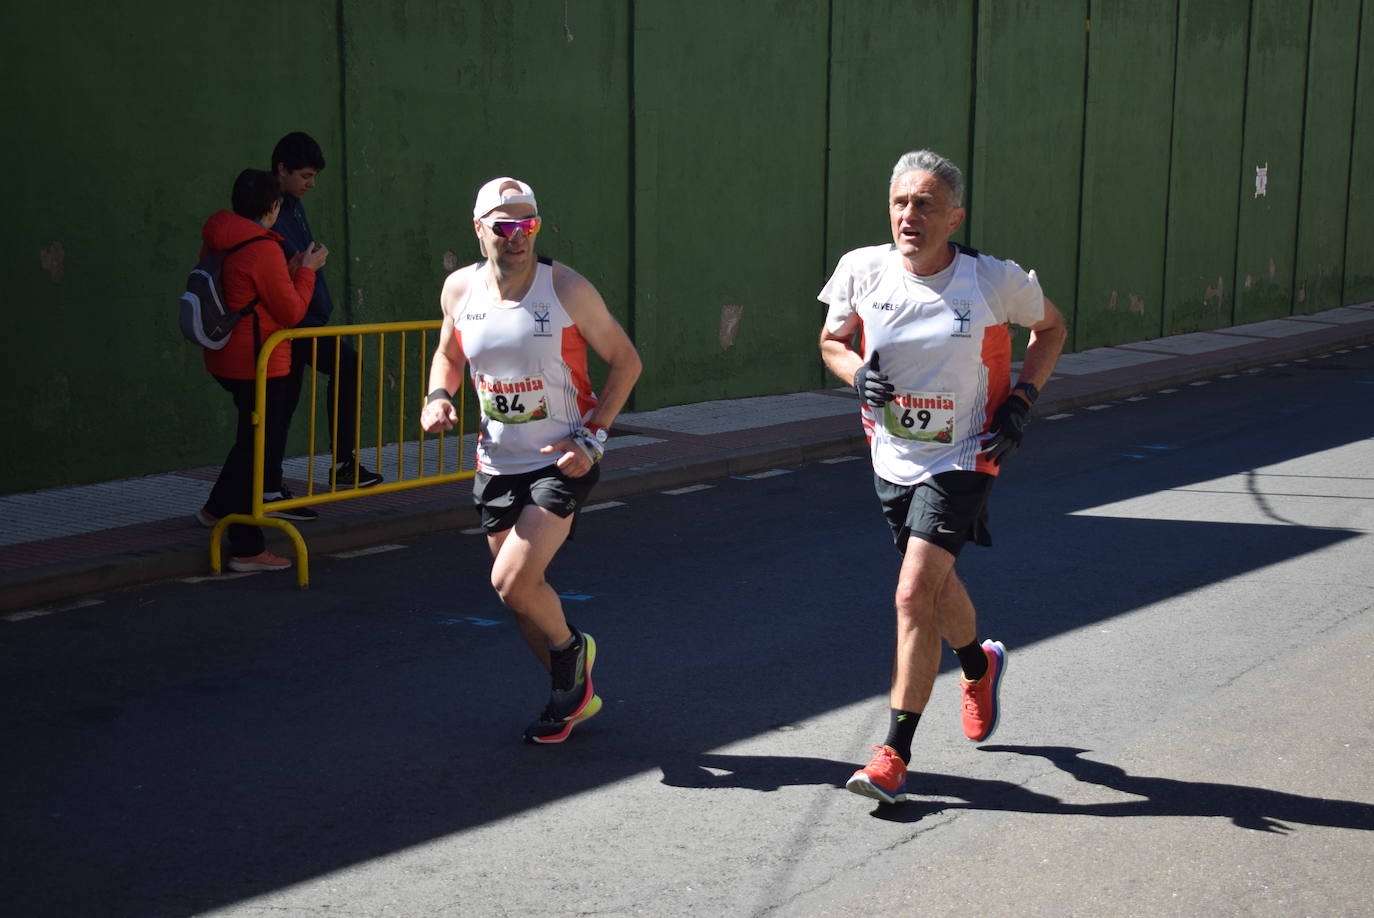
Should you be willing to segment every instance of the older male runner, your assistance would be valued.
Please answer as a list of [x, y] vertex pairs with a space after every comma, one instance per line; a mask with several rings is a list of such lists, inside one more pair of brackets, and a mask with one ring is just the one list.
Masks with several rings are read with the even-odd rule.
[[[851, 381], [861, 397], [861, 419], [870, 444], [875, 488], [902, 558], [896, 592], [897, 643], [891, 684], [889, 733], [869, 763], [848, 780], [848, 790], [889, 804], [903, 798], [913, 735], [938, 673], [941, 638], [951, 643], [963, 671], [963, 728], [969, 740], [985, 741], [997, 726], [999, 690], [1007, 655], [1000, 641], [978, 641], [974, 607], [953, 566], [966, 540], [990, 546], [986, 504], [1001, 463], [1018, 449], [1031, 407], [1051, 373], [1066, 336], [1063, 318], [1042, 292], [1034, 272], [949, 241], [964, 219], [962, 173], [949, 159], [925, 150], [904, 154], [895, 165], [888, 190], [892, 243], [856, 249], [844, 255], [818, 298], [830, 307], [820, 339], [821, 358], [837, 378]], [[1009, 322], [1032, 329], [1019, 380], [1011, 382]], [[862, 336], [862, 357], [848, 346], [856, 333]]]
[[[476, 197], [473, 226], [484, 259], [450, 274], [442, 289], [441, 304], [445, 320], [430, 371], [430, 393], [420, 421], [425, 432], [450, 429], [459, 419], [452, 400], [467, 366], [481, 407], [481, 427], [473, 492], [494, 560], [490, 581], [505, 605], [511, 610], [526, 642], [551, 675], [552, 693], [543, 713], [524, 730], [527, 743], [561, 743], [576, 724], [598, 713], [602, 704], [590, 677], [597, 650], [594, 638], [567, 623], [558, 594], [544, 579], [547, 566], [572, 531], [577, 513], [595, 484], [608, 429], [624, 405], [642, 369], [639, 355], [593, 285], [567, 266], [535, 255], [534, 242], [541, 223], [533, 190], [523, 182], [503, 177], [483, 184]], [[593, 392], [587, 370], [587, 345], [610, 366], [600, 398]]]

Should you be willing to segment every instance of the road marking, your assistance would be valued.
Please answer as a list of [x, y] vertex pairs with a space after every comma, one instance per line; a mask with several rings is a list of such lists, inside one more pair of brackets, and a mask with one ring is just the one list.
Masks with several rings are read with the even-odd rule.
[[1193, 387], [1197, 387], [1206, 386], [1211, 384], [1211, 380], [1202, 380], [1189, 383], [1188, 385]]
[[559, 599], [574, 601], [583, 601], [595, 598], [590, 594], [582, 594], [575, 591], [557, 592]]
[[1045, 418], [1045, 420], [1056, 420], [1068, 418], [1073, 417], [1072, 413], [1061, 413], [1052, 415]]
[[1086, 406], [1086, 410], [1094, 411], [1103, 410], [1112, 407], [1108, 404], [1098, 404], [1096, 405]]
[[1131, 402], [1136, 402], [1146, 400], [1148, 400], [1149, 396], [1143, 395], [1138, 395], [1127, 398], [1126, 401]]
[[857, 461], [863, 457], [851, 455], [821, 460], [822, 464], [835, 464], [852, 461]]
[[102, 604], [104, 600], [94, 599], [83, 599], [53, 606], [25, 610], [5, 615], [3, 619], [10, 622], [17, 622], [25, 620]]
[[624, 502], [616, 501], [608, 501], [582, 507], [581, 513], [584, 513], [624, 506]]
[[492, 620], [471, 616], [460, 618], [452, 618], [438, 621], [438, 624], [443, 625], [460, 625], [458, 624], [473, 625], [479, 627], [490, 627], [502, 624], [500, 620]]
[[713, 485], [703, 484], [698, 484], [675, 489], [663, 491], [662, 494], [673, 496], [679, 496], [713, 488]]
[[336, 559], [349, 559], [404, 549], [408, 546], [398, 544], [389, 544], [356, 550], [337, 553], [327, 556]]
[[733, 476], [738, 480], [756, 480], [790, 474], [792, 470], [784, 469], [774, 469], [763, 472], [741, 476]]
[[1240, 374], [1234, 373], [1230, 373], [1226, 374], [1222, 374], [1219, 378], [1224, 379], [1231, 379], [1236, 378]]
[[1165, 389], [1159, 390], [1158, 394], [1172, 394], [1176, 393], [1180, 390], [1176, 388]]
[[217, 582], [243, 578], [266, 572], [262, 571], [234, 572], [226, 571], [219, 574], [215, 574], [189, 577], [180, 579], [180, 582], [190, 584], [197, 584], [205, 582]]

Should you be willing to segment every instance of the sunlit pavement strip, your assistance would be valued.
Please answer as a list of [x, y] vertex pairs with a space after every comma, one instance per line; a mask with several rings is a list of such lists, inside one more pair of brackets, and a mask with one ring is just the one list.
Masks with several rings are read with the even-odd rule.
[[105, 601], [98, 599], [84, 599], [53, 606], [21, 611], [3, 616], [3, 620], [11, 622], [17, 622], [25, 620], [102, 604]]
[[1069, 418], [1073, 417], [1072, 413], [1061, 413], [1052, 415], [1045, 418], [1045, 420], [1057, 420]]
[[180, 578], [180, 582], [190, 584], [196, 584], [206, 582], [217, 582], [233, 580], [257, 575], [263, 573], [271, 573], [266, 571], [257, 571], [235, 572], [227, 571], [223, 573], [184, 578]]
[[337, 559], [349, 559], [392, 551], [405, 549], [407, 546], [399, 544], [388, 544], [350, 551], [342, 552], [326, 556]]
[[672, 496], [679, 496], [713, 488], [713, 485], [705, 484], [698, 484], [670, 490], [666, 490], [660, 493]]
[[738, 431], [760, 426], [849, 414], [856, 410], [855, 400], [814, 393], [798, 393], [793, 395], [756, 397], [712, 401], [620, 415], [616, 423], [631, 428], [640, 427], [691, 434], [706, 434]]
[[859, 460], [862, 457], [854, 455], [846, 456], [837, 457], [821, 460], [821, 464], [835, 464]]
[[1094, 411], [1103, 410], [1107, 408], [1112, 407], [1108, 404], [1099, 404], [1095, 405], [1086, 406], [1086, 410]]

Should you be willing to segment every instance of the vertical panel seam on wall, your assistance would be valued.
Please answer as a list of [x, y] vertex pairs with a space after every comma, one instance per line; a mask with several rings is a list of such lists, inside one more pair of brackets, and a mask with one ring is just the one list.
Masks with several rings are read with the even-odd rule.
[[1168, 295], [1168, 275], [1172, 195], [1174, 158], [1176, 143], [1179, 64], [1179, 50], [1182, 39], [1182, 0], [1175, 0], [1173, 56], [1170, 103], [1169, 155], [1166, 167], [1164, 228], [1162, 258], [1160, 269], [1160, 284], [1161, 300], [1159, 313], [1158, 338], [1165, 338], [1166, 302]]
[[967, 130], [967, 156], [964, 206], [966, 214], [964, 230], [964, 237], [972, 246], [974, 217], [966, 216], [975, 213], [973, 206], [979, 178], [974, 171], [977, 160], [975, 143], [976, 139], [977, 99], [979, 83], [978, 76], [978, 67], [980, 31], [981, 0], [974, 0], [972, 6], [970, 28], [969, 92]]
[[1355, 155], [1355, 143], [1358, 136], [1357, 121], [1359, 111], [1361, 62], [1363, 55], [1363, 16], [1365, 3], [1369, 0], [1361, 0], [1357, 13], [1355, 51], [1355, 66], [1353, 79], [1350, 126], [1350, 137], [1347, 172], [1345, 202], [1345, 218], [1343, 222], [1341, 249], [1342, 267], [1339, 280], [1339, 301], [1342, 306], [1350, 305], [1346, 299], [1346, 276], [1348, 272], [1349, 234], [1351, 214], [1350, 199], [1354, 177]]
[[1309, 0], [1308, 7], [1307, 39], [1305, 46], [1306, 57], [1305, 61], [1300, 118], [1297, 171], [1298, 183], [1295, 214], [1293, 251], [1293, 271], [1290, 284], [1289, 315], [1297, 314], [1297, 290], [1302, 239], [1303, 209], [1303, 184], [1306, 147], [1308, 102], [1311, 80], [1314, 4]]
[[1238, 184], [1232, 188], [1235, 195], [1235, 221], [1236, 233], [1233, 251], [1233, 266], [1230, 279], [1233, 289], [1228, 327], [1235, 327], [1238, 318], [1240, 294], [1238, 275], [1241, 251], [1240, 232], [1243, 198], [1240, 179], [1245, 173], [1248, 117], [1250, 93], [1250, 65], [1255, 2], [1260, 0], [1249, 0], [1246, 29], [1244, 36], [1244, 57], [1242, 75], [1240, 154], [1237, 163], [1237, 170], [1232, 177]]
[[343, 211], [342, 229], [343, 233], [343, 283], [345, 314], [347, 320], [352, 321], [356, 318], [353, 313], [354, 294], [352, 282], [351, 213], [349, 189], [351, 184], [348, 133], [346, 40], [345, 27], [345, 0], [336, 0], [336, 35], [339, 76], [340, 153], [343, 178], [341, 190]]
[[[822, 217], [820, 231], [820, 257], [819, 276], [823, 281], [828, 277], [830, 265], [829, 241], [831, 216], [830, 212], [833, 129], [832, 121], [833, 111], [834, 48], [835, 34], [834, 20], [835, 12], [834, 0], [827, 2], [827, 26], [823, 161], [822, 186]], [[823, 362], [817, 361], [817, 386], [824, 389], [827, 381], [827, 370]]]
[[[626, 331], [632, 342], [636, 343], [638, 302], [637, 279], [637, 237], [638, 233], [637, 204], [636, 81], [637, 77], [635, 0], [626, 0], [627, 47], [627, 143], [628, 185], [627, 204], [628, 210], [627, 267], [626, 290], [627, 294]], [[626, 409], [633, 409], [634, 395], [633, 390]]]
[[1088, 110], [1092, 36], [1091, 28], [1092, 10], [1091, 0], [1085, 0], [1083, 7], [1084, 19], [1083, 45], [1084, 57], [1080, 95], [1082, 116], [1080, 121], [1079, 198], [1077, 204], [1073, 289], [1073, 314], [1067, 341], [1069, 352], [1075, 352], [1081, 315], [1080, 298], [1082, 291], [1082, 266], [1086, 169], [1085, 171], [1088, 124]]
[[833, 131], [833, 91], [834, 69], [833, 65], [835, 33], [834, 24], [834, 0], [827, 2], [827, 27], [824, 120], [823, 171], [822, 177], [821, 224], [821, 253], [820, 278], [826, 278], [830, 263], [830, 255], [828, 246], [831, 220], [830, 207]]

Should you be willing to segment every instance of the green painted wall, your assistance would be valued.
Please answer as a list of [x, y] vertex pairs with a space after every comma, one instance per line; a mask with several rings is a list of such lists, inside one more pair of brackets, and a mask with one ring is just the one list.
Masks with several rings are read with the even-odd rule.
[[[1299, 193], [1300, 189], [1303, 113], [1306, 88], [1309, 4], [1300, 0], [1253, 0], [1252, 8], [1239, 198], [1234, 323], [1251, 322], [1291, 314]], [[1261, 170], [1267, 170], [1267, 182], [1259, 176]]]
[[1349, 178], [1348, 217], [1345, 253], [1345, 276], [1342, 299], [1348, 303], [1374, 300], [1374, 3], [1366, 0], [1362, 4], [1359, 34], [1359, 52]]
[[[227, 400], [174, 329], [174, 305], [207, 214], [223, 206], [239, 169], [267, 166], [272, 143], [288, 130], [307, 130], [322, 142], [329, 165], [306, 203], [318, 236], [334, 250], [327, 270], [340, 323], [435, 317], [444, 274], [477, 256], [468, 216], [475, 186], [503, 172], [534, 183], [546, 221], [539, 248], [591, 277], [639, 345], [647, 363], [634, 408], [829, 386], [814, 349], [822, 308], [814, 296], [844, 250], [889, 239], [884, 195], [892, 162], [905, 150], [932, 147], [965, 167], [970, 215], [962, 240], [1038, 271], [1047, 293], [1069, 317], [1076, 350], [1374, 299], [1374, 4], [1367, 0], [777, 0], [747, 5], [726, 2], [487, 0], [318, 0], [200, 5], [134, 0], [111, 8], [61, 1], [0, 9], [0, 113], [11, 130], [0, 161], [15, 181], [0, 255], [12, 347], [5, 368], [0, 493], [219, 463], [232, 436]], [[402, 379], [399, 342], [388, 343], [381, 386], [415, 392], [426, 359], [412, 339]], [[1269, 166], [1267, 195], [1254, 197], [1255, 166]]]
[[1235, 298], [1234, 282], [1237, 232], [1237, 196], [1242, 186], [1241, 149], [1245, 102], [1245, 74], [1248, 40], [1249, 0], [1180, 0], [1178, 22], [1167, 226], [1162, 329], [1165, 335], [1218, 328], [1230, 324]]
[[1075, 345], [1079, 350], [1160, 336], [1162, 323], [1163, 271], [1167, 222], [1167, 197], [1159, 192], [1169, 186], [1175, 47], [1174, 0], [1107, 0], [1093, 4], [1089, 43], [1087, 91], [1083, 149], [1082, 209], [1078, 235], [1080, 250]]
[[1073, 328], [1076, 298], [1088, 10], [1087, 2], [1042, 3], [1035, 0], [983, 0], [978, 5], [977, 79], [972, 168], [967, 180], [970, 241], [975, 248], [1036, 270], [1046, 295], [1060, 310]]
[[1346, 203], [1349, 191], [1352, 120], [1359, 35], [1360, 0], [1317, 0], [1312, 8], [1301, 163], [1300, 203], [1292, 303], [1295, 313], [1310, 313], [1342, 305], [1341, 289], [1345, 263]]

